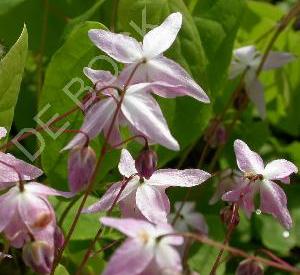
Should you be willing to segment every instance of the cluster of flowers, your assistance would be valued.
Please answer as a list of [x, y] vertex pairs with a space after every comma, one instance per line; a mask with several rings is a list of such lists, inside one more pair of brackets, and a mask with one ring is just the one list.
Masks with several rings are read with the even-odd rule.
[[[84, 209], [85, 214], [109, 210], [114, 204], [118, 204], [121, 210], [122, 218], [103, 217], [99, 220], [102, 224], [116, 228], [129, 237], [124, 244], [115, 252], [105, 270], [105, 275], [124, 274], [180, 274], [182, 268], [180, 252], [175, 247], [184, 245], [184, 238], [175, 233], [172, 224], [179, 231], [186, 231], [190, 228], [207, 235], [208, 229], [202, 214], [194, 212], [194, 203], [175, 203], [175, 214], [170, 214], [170, 202], [165, 192], [168, 187], [194, 187], [206, 181], [212, 176], [208, 173], [198, 169], [156, 169], [157, 158], [155, 153], [148, 148], [148, 143], [157, 143], [173, 150], [179, 150], [179, 144], [171, 134], [161, 110], [151, 93], [167, 98], [187, 95], [206, 103], [210, 102], [208, 96], [183, 68], [173, 61], [162, 55], [174, 42], [182, 24], [182, 15], [174, 12], [161, 25], [148, 32], [141, 43], [128, 36], [117, 34], [104, 30], [89, 30], [89, 36], [96, 46], [118, 62], [125, 64], [124, 68], [118, 76], [113, 76], [110, 72], [85, 68], [84, 72], [94, 85], [94, 90], [90, 92], [94, 102], [85, 105], [85, 118], [79, 133], [63, 148], [70, 151], [68, 166], [70, 193], [58, 191], [33, 181], [42, 174], [41, 170], [10, 155], [0, 152], [0, 189], [10, 189], [0, 197], [0, 230], [10, 242], [11, 246], [23, 249], [24, 262], [38, 272], [45, 274], [50, 272], [54, 257], [64, 241], [62, 232], [57, 226], [54, 211], [46, 197], [51, 195], [69, 197], [84, 190], [90, 182], [96, 166], [96, 155], [88, 142], [103, 132], [107, 141], [113, 146], [121, 144], [120, 126], [128, 126], [136, 136], [143, 136], [148, 141], [135, 161], [127, 149], [122, 149], [118, 168], [123, 180], [113, 184], [98, 202]], [[289, 182], [289, 176], [299, 170], [291, 162], [284, 160], [275, 160], [265, 166], [259, 155], [251, 150], [242, 140], [235, 140], [234, 147], [238, 166], [241, 172], [236, 174], [233, 181], [222, 180], [211, 202], [215, 202], [220, 198], [231, 203], [238, 203], [249, 216], [255, 210], [254, 193], [261, 192], [261, 211], [272, 214], [288, 229], [292, 226], [292, 221], [287, 208], [287, 200], [283, 191], [274, 181]], [[252, 72], [258, 67], [256, 51], [251, 47], [234, 52], [237, 57], [233, 62], [233, 76], [246, 71], [246, 82], [257, 83], [256, 76]], [[277, 63], [273, 60], [268, 68], [275, 67], [286, 62], [291, 57], [281, 58], [277, 56]], [[254, 62], [243, 56], [244, 52], [253, 54]], [[6, 132], [1, 129], [0, 134], [5, 137]]]
[[[12, 154], [0, 152], [0, 190], [9, 190], [0, 196], [0, 230], [9, 242], [10, 246], [17, 248], [23, 248], [23, 259], [25, 263], [39, 273], [46, 274], [50, 272], [53, 260], [58, 250], [62, 247], [64, 240], [63, 234], [57, 225], [54, 210], [47, 198], [49, 196], [62, 196], [68, 198], [72, 196], [72, 193], [61, 192], [34, 181], [44, 173], [40, 169], [23, 161], [16, 158]], [[1, 127], [0, 132], [1, 139], [6, 135], [6, 130]]]

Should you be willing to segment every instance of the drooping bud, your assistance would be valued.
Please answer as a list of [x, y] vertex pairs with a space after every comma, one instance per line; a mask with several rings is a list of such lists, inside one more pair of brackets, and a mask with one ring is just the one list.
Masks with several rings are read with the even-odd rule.
[[235, 225], [236, 227], [239, 223], [240, 219], [238, 211], [237, 210], [233, 216], [233, 211], [234, 211], [232, 206], [225, 206], [225, 207], [221, 209], [220, 214], [221, 219], [224, 224], [228, 226], [231, 225]]
[[51, 271], [52, 266], [54, 258], [54, 251], [53, 246], [52, 246], [47, 243], [43, 241], [35, 241], [25, 245], [23, 248], [23, 260], [26, 265], [31, 268], [36, 272], [40, 274], [49, 274]]
[[63, 247], [64, 242], [65, 240], [64, 235], [61, 229], [57, 226], [56, 227], [54, 233], [54, 244], [55, 250], [58, 250]]
[[77, 147], [71, 150], [69, 157], [68, 164], [68, 173], [69, 187], [72, 192], [79, 192], [84, 190], [87, 186], [95, 168], [96, 162], [96, 155], [93, 149], [89, 147]]
[[148, 179], [150, 178], [156, 169], [157, 165], [157, 157], [156, 153], [148, 148], [145, 148], [140, 154], [136, 160], [135, 163], [135, 167], [140, 177], [142, 177]]
[[207, 132], [204, 137], [204, 140], [213, 148], [217, 147], [219, 145], [223, 145], [226, 143], [228, 136], [225, 126], [217, 120], [213, 120], [210, 124], [210, 126]]
[[240, 263], [236, 271], [236, 275], [262, 275], [264, 274], [264, 270], [262, 265], [250, 259], [247, 259], [241, 262]]

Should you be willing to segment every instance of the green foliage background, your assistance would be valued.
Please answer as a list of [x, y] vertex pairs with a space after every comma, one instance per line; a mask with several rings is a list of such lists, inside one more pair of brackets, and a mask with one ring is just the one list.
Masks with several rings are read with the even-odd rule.
[[[228, 69], [233, 49], [245, 45], [255, 44], [260, 50], [264, 50], [271, 36], [265, 35], [296, 1], [279, 1], [275, 4], [264, 1], [226, 0], [120, 0], [115, 17], [112, 12], [114, 8], [114, 0], [1, 0], [0, 5], [0, 125], [10, 129], [11, 138], [24, 128], [35, 127], [34, 116], [46, 106], [50, 106], [42, 117], [45, 122], [55, 114], [62, 114], [72, 108], [74, 103], [63, 91], [64, 86], [73, 78], [80, 78], [85, 85], [91, 85], [82, 72], [83, 67], [88, 65], [91, 59], [102, 54], [88, 39], [87, 31], [92, 28], [110, 28], [113, 21], [117, 32], [127, 32], [141, 41], [145, 19], [148, 25], [158, 25], [170, 12], [180, 11], [185, 18], [178, 38], [166, 55], [182, 65], [209, 94], [213, 104], [205, 105], [190, 98], [180, 98], [172, 100], [158, 99], [172, 132], [181, 145], [181, 152], [175, 153], [157, 146], [161, 166], [175, 167], [189, 151], [189, 156], [183, 167], [195, 167], [201, 154], [204, 131], [214, 115], [220, 113], [237, 84], [237, 81], [228, 81]], [[232, 146], [234, 138], [243, 139], [254, 149], [261, 153], [266, 161], [276, 158], [286, 158], [295, 162], [300, 168], [300, 117], [299, 113], [300, 93], [300, 31], [290, 26], [281, 35], [274, 45], [274, 50], [287, 51], [296, 55], [296, 60], [279, 70], [263, 73], [261, 79], [264, 85], [267, 102], [267, 120], [261, 121], [251, 103], [247, 108], [226, 145], [218, 165], [220, 169], [236, 166]], [[299, 201], [300, 189], [299, 178], [294, 178], [291, 186], [285, 186], [295, 226], [287, 239], [283, 237], [284, 230], [272, 217], [265, 215], [254, 215], [251, 220], [242, 217], [231, 244], [250, 252], [262, 247], [268, 248], [294, 265], [300, 265], [300, 205]], [[46, 133], [42, 133], [46, 146], [41, 156], [35, 164], [41, 166], [45, 172], [44, 182], [59, 189], [67, 190], [67, 152], [59, 152], [72, 137], [67, 133], [54, 140]], [[94, 236], [97, 229], [99, 215], [83, 216], [73, 237], [62, 264], [56, 274], [73, 274], [89, 242]], [[208, 202], [214, 190], [215, 182], [211, 181], [194, 190], [190, 199], [196, 201], [198, 210], [205, 215], [210, 229], [210, 238], [223, 241], [225, 229], [219, 218], [219, 211], [224, 203], [209, 207]], [[89, 199], [90, 204], [101, 196], [109, 183], [120, 178], [116, 170], [119, 154], [118, 150], [109, 154], [99, 175], [95, 191]], [[213, 248], [198, 244], [193, 246], [189, 263], [192, 268], [202, 274], [208, 274], [218, 251]], [[87, 274], [99, 274], [113, 251], [108, 250], [90, 260], [86, 269]], [[30, 271], [19, 265], [13, 260], [2, 263], [0, 274], [30, 274]], [[229, 258], [229, 262], [221, 264], [217, 274], [233, 274], [240, 258]], [[99, 243], [99, 247], [121, 237], [116, 231], [107, 230]], [[79, 112], [67, 119], [72, 129], [79, 128], [83, 116]], [[181, 189], [169, 191], [172, 203], [183, 198], [185, 191]], [[33, 137], [22, 143], [33, 153], [39, 144]], [[59, 216], [68, 203], [61, 200], [52, 200]], [[95, 66], [104, 69], [113, 70], [108, 61], [101, 59]], [[62, 229], [67, 230], [76, 210], [75, 204]], [[93, 147], [99, 152], [103, 139], [93, 140]], [[267, 268], [266, 274], [285, 274], [271, 268]], [[27, 160], [18, 150], [12, 148], [12, 153]], [[134, 144], [129, 147], [134, 152], [138, 152], [140, 145]], [[232, 119], [233, 112], [229, 112], [225, 120], [225, 124]], [[207, 169], [208, 161], [201, 169]], [[20, 255], [16, 250], [15, 255], [19, 259]], [[126, 137], [128, 132], [121, 133]], [[74, 92], [79, 88], [75, 85]]]

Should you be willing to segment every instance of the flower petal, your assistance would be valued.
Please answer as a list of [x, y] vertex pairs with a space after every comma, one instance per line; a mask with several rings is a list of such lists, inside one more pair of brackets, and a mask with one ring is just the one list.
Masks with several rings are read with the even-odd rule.
[[[0, 158], [2, 163], [0, 163], [0, 184], [2, 183], [17, 182], [19, 181], [19, 176], [16, 172], [17, 170], [20, 175], [23, 181], [24, 180], [31, 180], [36, 178], [42, 175], [43, 171], [36, 167], [16, 158], [12, 155], [8, 153], [6, 154], [2, 152], [0, 152]], [[10, 167], [14, 167], [14, 169], [12, 168]], [[3, 164], [6, 163], [7, 165]]]
[[264, 119], [265, 119], [266, 115], [266, 106], [265, 102], [263, 86], [262, 85], [258, 80], [256, 77], [255, 78], [245, 82], [246, 89], [247, 95], [248, 95], [250, 99], [256, 107], [261, 118]]
[[124, 242], [121, 247], [117, 249], [117, 250], [113, 255], [108, 264], [106, 269], [102, 275], [136, 275], [140, 274], [144, 271], [151, 261], [153, 257], [153, 252], [149, 249], [148, 249], [138, 241], [133, 239], [129, 239]]
[[15, 198], [16, 194], [16, 188], [13, 188], [4, 194], [0, 196], [0, 206], [1, 204], [0, 211], [0, 232], [2, 232], [5, 227], [9, 224], [14, 214], [17, 210], [17, 202]]
[[137, 171], [135, 167], [135, 161], [128, 150], [122, 148], [120, 160], [118, 167], [120, 173], [127, 178], [137, 173]]
[[295, 58], [295, 56], [287, 52], [277, 52], [271, 51], [268, 55], [268, 56], [263, 66], [263, 69], [266, 70], [273, 69], [281, 67], [286, 64], [294, 60]]
[[206, 223], [203, 215], [199, 213], [191, 213], [187, 215], [183, 218], [185, 219], [187, 224], [190, 226], [203, 234], [208, 234], [208, 227]]
[[146, 34], [143, 40], [143, 51], [145, 57], [150, 59], [159, 55], [166, 51], [172, 45], [175, 40], [180, 29], [182, 24], [182, 14], [178, 12], [177, 13], [173, 13], [167, 17], [163, 23], [159, 26], [153, 29]]
[[251, 150], [250, 149], [246, 143], [241, 140], [235, 140], [234, 145], [234, 149], [237, 161], [237, 164], [240, 170], [244, 172], [249, 173], [262, 174], [264, 169], [264, 165], [263, 161], [259, 155], [255, 152]]
[[127, 120], [138, 130], [155, 142], [164, 146], [172, 150], [178, 151], [179, 147], [178, 143], [171, 134], [166, 121], [157, 102], [148, 94], [141, 92], [137, 93], [135, 92], [131, 94], [128, 90], [129, 93], [125, 96], [123, 104], [121, 108], [122, 111]]
[[264, 175], [264, 178], [271, 180], [280, 180], [285, 178], [289, 176], [293, 173], [298, 173], [298, 168], [291, 162], [284, 159], [279, 159], [271, 162], [266, 165], [263, 175]]
[[261, 195], [260, 203], [260, 207], [261, 211], [267, 213], [272, 214], [287, 230], [291, 229], [292, 225], [292, 221], [291, 217], [287, 208], [287, 199], [285, 194], [283, 190], [278, 185], [271, 181], [265, 180], [263, 184], [260, 185], [260, 197]]
[[136, 197], [136, 203], [138, 208], [143, 215], [150, 221], [157, 224], [162, 223], [167, 223], [167, 216], [170, 211], [170, 203], [168, 198], [163, 189], [158, 188], [153, 186], [149, 186], [148, 184], [144, 184], [139, 186], [137, 190]]
[[7, 134], [7, 132], [6, 128], [2, 127], [0, 127], [0, 139], [4, 138]]
[[163, 243], [159, 243], [157, 246], [156, 252], [155, 254], [155, 258], [160, 269], [161, 273], [166, 272], [177, 272], [182, 270], [181, 258], [178, 251], [172, 247]]
[[99, 48], [114, 59], [122, 63], [131, 63], [139, 61], [143, 58], [141, 46], [135, 39], [125, 35], [120, 34], [116, 34], [109, 31], [93, 29], [88, 32], [89, 36], [93, 43]]
[[[96, 103], [91, 107], [87, 113], [83, 124], [80, 130], [88, 135], [90, 139], [91, 139], [98, 135], [102, 130], [111, 118], [116, 108], [116, 104], [113, 98], [108, 98], [100, 101]], [[67, 150], [72, 148], [76, 146], [85, 144], [87, 139], [85, 135], [81, 133], [79, 133], [69, 142], [67, 146], [66, 146], [61, 150]]]
[[109, 86], [113, 85], [116, 80], [116, 77], [111, 74], [111, 72], [102, 70], [95, 70], [91, 68], [87, 67], [86, 66], [83, 70], [84, 74], [91, 80], [93, 84], [97, 84], [96, 87], [96, 89], [100, 89], [102, 87]]
[[204, 171], [197, 169], [187, 169], [183, 170], [171, 169], [161, 169], [156, 171], [155, 171], [151, 177], [147, 182], [152, 185], [155, 186], [162, 186], [167, 187], [171, 186], [188, 187], [192, 187], [200, 184], [204, 182], [212, 176], [208, 173]]
[[132, 218], [124, 219], [105, 217], [103, 217], [99, 219], [101, 223], [107, 226], [112, 227], [116, 229], [126, 235], [132, 238], [138, 237], [142, 230], [153, 234], [155, 230], [154, 226], [150, 223], [144, 220], [130, 219]]
[[42, 196], [61, 196], [66, 198], [70, 198], [74, 196], [75, 194], [76, 193], [69, 192], [65, 192], [54, 189], [43, 184], [42, 184], [35, 182], [30, 182], [25, 185], [25, 190], [27, 190], [31, 192], [32, 193]]
[[153, 89], [153, 92], [160, 96], [165, 97], [174, 97], [174, 92], [176, 96], [181, 95], [185, 95], [190, 96], [200, 101], [205, 103], [209, 103], [210, 101], [207, 95], [204, 91], [190, 76], [179, 64], [165, 57], [161, 56], [161, 57], [153, 59], [149, 61], [145, 64], [146, 68], [145, 70], [147, 73], [148, 81], [158, 81], [167, 83], [174, 86], [178, 86], [176, 94], [174, 89], [167, 92], [167, 90], [157, 87]]
[[[111, 206], [112, 206], [120, 191], [122, 186], [122, 182], [117, 182], [112, 185], [101, 198], [99, 201], [84, 209], [83, 209], [82, 213], [93, 213], [101, 211], [105, 211], [109, 210]], [[117, 200], [117, 204], [119, 202], [136, 190], [137, 186], [137, 179], [132, 179], [134, 180], [129, 181], [119, 197], [120, 198]]]

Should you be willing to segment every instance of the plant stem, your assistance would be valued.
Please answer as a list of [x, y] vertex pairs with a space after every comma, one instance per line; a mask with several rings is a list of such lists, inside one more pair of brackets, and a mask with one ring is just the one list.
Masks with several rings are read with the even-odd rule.
[[[90, 256], [91, 255], [97, 241], [100, 237], [104, 229], [104, 227], [102, 223], [101, 225], [95, 236], [94, 240], [90, 243], [89, 247], [86, 252], [81, 263], [78, 268], [76, 272], [76, 275], [80, 275], [83, 268], [87, 262]], [[128, 178], [124, 181], [123, 182], [121, 187], [109, 210], [107, 212], [107, 216], [109, 216], [117, 203], [122, 193], [129, 182], [135, 175], [132, 175], [132, 176]]]
[[78, 196], [74, 198], [67, 206], [64, 210], [58, 222], [59, 227], [63, 227], [62, 226], [66, 217], [71, 209], [80, 198], [82, 196]]

